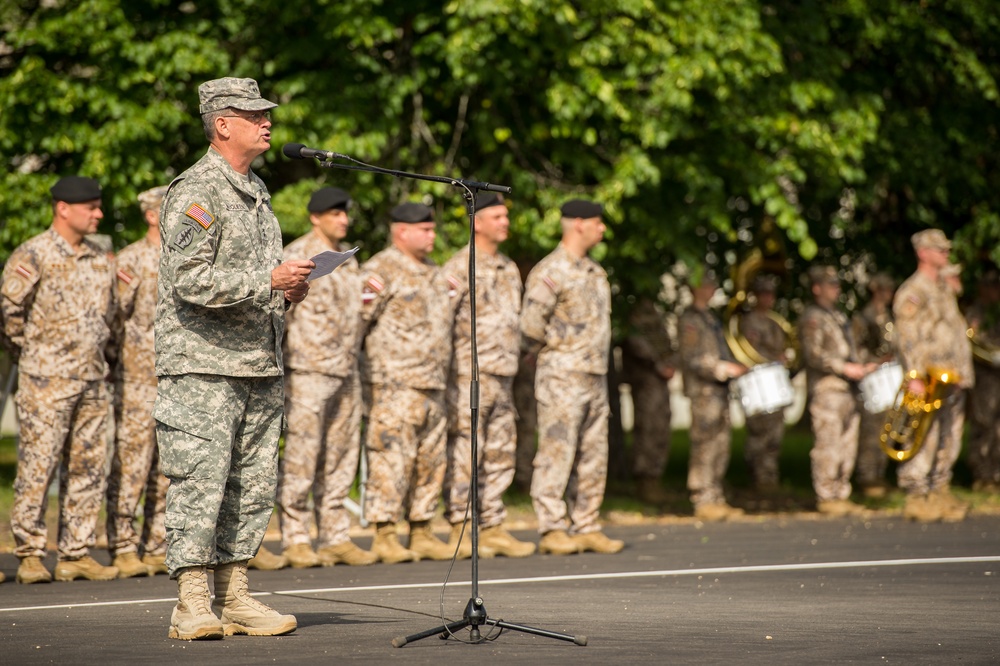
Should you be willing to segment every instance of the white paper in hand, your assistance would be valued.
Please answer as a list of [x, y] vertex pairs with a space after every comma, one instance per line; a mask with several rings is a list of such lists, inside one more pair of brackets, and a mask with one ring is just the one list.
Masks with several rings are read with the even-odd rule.
[[350, 250], [344, 252], [326, 251], [316, 255], [310, 259], [316, 265], [307, 278], [308, 281], [330, 274], [338, 267], [344, 263], [358, 251], [359, 247], [355, 247]]

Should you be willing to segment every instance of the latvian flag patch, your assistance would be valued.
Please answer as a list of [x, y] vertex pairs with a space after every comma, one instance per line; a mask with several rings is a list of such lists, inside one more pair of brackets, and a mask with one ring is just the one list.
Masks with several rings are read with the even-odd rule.
[[543, 282], [551, 291], [556, 292], [558, 291], [557, 286], [553, 280], [547, 276], [542, 277]]
[[117, 270], [117, 278], [127, 285], [131, 284], [132, 280], [133, 282], [134, 277], [122, 269]]
[[380, 293], [384, 288], [384, 283], [374, 276], [372, 276], [367, 280], [362, 296], [362, 302], [366, 305], [375, 300], [377, 293]]
[[18, 264], [15, 270], [16, 272], [25, 278], [31, 280], [34, 276], [34, 275], [30, 268], [26, 267], [22, 265]]
[[211, 226], [214, 221], [214, 216], [198, 204], [194, 202], [185, 213], [185, 214], [196, 221], [206, 230]]

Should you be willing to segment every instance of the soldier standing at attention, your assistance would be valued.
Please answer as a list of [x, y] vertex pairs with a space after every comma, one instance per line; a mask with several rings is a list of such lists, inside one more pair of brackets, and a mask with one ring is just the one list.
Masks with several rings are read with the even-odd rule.
[[[893, 360], [894, 326], [891, 307], [896, 284], [890, 275], [883, 273], [876, 273], [867, 285], [871, 298], [863, 308], [852, 316], [852, 331], [862, 362], [881, 364]], [[881, 448], [880, 439], [889, 410], [873, 413], [861, 409], [856, 472], [857, 481], [864, 495], [870, 498], [880, 498], [885, 496], [888, 490], [885, 475], [889, 458]]]
[[[154, 412], [162, 470], [170, 480], [166, 511], [168, 573], [179, 582], [179, 600], [171, 615], [170, 637], [184, 640], [222, 638], [224, 634], [281, 635], [295, 630], [295, 617], [280, 614], [249, 594], [246, 564], [258, 551], [274, 506], [278, 450], [283, 414], [283, 372], [282, 343], [286, 305], [304, 300], [309, 288], [306, 278], [315, 264], [307, 260], [282, 261], [281, 233], [265, 184], [250, 168], [252, 161], [270, 148], [270, 110], [278, 105], [262, 98], [254, 79], [225, 78], [204, 82], [199, 88], [201, 120], [210, 146], [208, 153], [171, 183], [162, 208], [161, 251], [155, 336], [158, 389]], [[211, 607], [206, 569], [214, 568], [215, 600]]]
[[624, 546], [623, 541], [610, 539], [600, 530], [599, 515], [607, 478], [609, 405], [606, 379], [610, 346], [610, 287], [606, 272], [587, 254], [602, 240], [605, 229], [600, 204], [582, 200], [570, 200], [561, 207], [562, 238], [559, 246], [532, 269], [527, 279], [520, 326], [525, 352], [536, 358], [536, 395], [539, 439], [530, 493], [541, 533], [540, 553], [567, 554], [589, 550], [607, 553], [619, 552]]
[[837, 308], [841, 288], [836, 269], [831, 266], [813, 266], [808, 270], [814, 302], [804, 312], [799, 323], [799, 335], [807, 378], [810, 417], [814, 434], [814, 444], [810, 454], [813, 485], [820, 513], [835, 516], [857, 515], [863, 512], [863, 507], [850, 501], [851, 487], [850, 480], [856, 460], [860, 417], [856, 383], [876, 367], [874, 363], [864, 364], [860, 362], [848, 319]]
[[[118, 323], [120, 348], [115, 375], [115, 402], [116, 440], [107, 487], [107, 529], [108, 547], [121, 578], [166, 573], [165, 559], [166, 543], [164, 516], [168, 481], [160, 470], [152, 412], [157, 383], [154, 365], [154, 325], [160, 252], [159, 222], [161, 204], [168, 186], [161, 186], [143, 192], [137, 197], [148, 228], [145, 237], [123, 249], [117, 256], [117, 282], [119, 301]], [[143, 512], [144, 518], [141, 539], [135, 528], [135, 516], [140, 499], [144, 494], [145, 500]]]
[[943, 401], [928, 429], [921, 448], [913, 457], [899, 465], [897, 475], [899, 486], [906, 492], [905, 517], [919, 521], [961, 521], [969, 508], [951, 495], [950, 484], [954, 465], [959, 455], [964, 424], [965, 389], [972, 387], [974, 380], [970, 342], [965, 333], [967, 326], [958, 308], [955, 294], [944, 282], [941, 273], [949, 264], [950, 242], [940, 229], [927, 229], [914, 234], [911, 239], [917, 258], [917, 270], [897, 290], [892, 304], [897, 334], [897, 351], [910, 391], [922, 396], [928, 387], [925, 379], [933, 369], [945, 370], [958, 380], [958, 384], [944, 387]]
[[[277, 496], [284, 554], [293, 567], [329, 566], [339, 563], [363, 565], [375, 563], [378, 557], [357, 547], [349, 538], [350, 515], [344, 504], [357, 473], [360, 450], [361, 402], [358, 363], [362, 279], [357, 262], [353, 256], [331, 274], [313, 281], [309, 298], [287, 310], [284, 354], [286, 373], [286, 418], [288, 425], [280, 467]], [[350, 249], [343, 241], [348, 231], [352, 201], [347, 191], [332, 186], [315, 191], [307, 205], [312, 231], [288, 245], [284, 252], [285, 260], [310, 258], [327, 250], [344, 251]], [[308, 498], [312, 492], [319, 547], [315, 552], [310, 543]]]
[[683, 375], [685, 395], [691, 400], [690, 455], [687, 485], [696, 518], [707, 521], [722, 521], [744, 514], [743, 510], [729, 505], [724, 494], [723, 481], [731, 456], [731, 428], [728, 381], [746, 373], [746, 368], [734, 360], [723, 335], [722, 325], [718, 317], [709, 308], [709, 304], [718, 287], [717, 278], [707, 270], [691, 283], [692, 303], [681, 315], [678, 323], [679, 353]]
[[51, 189], [53, 217], [51, 228], [17, 247], [4, 267], [0, 291], [5, 338], [9, 340], [13, 359], [18, 363], [18, 389], [15, 399], [20, 430], [17, 473], [10, 521], [15, 540], [15, 554], [21, 560], [15, 579], [21, 583], [51, 582], [53, 576], [43, 565], [47, 541], [45, 519], [47, 492], [58, 467], [60, 480], [59, 499], [58, 561], [55, 570], [55, 580], [111, 580], [119, 574], [117, 568], [102, 566], [90, 556], [103, 493], [109, 400], [105, 380], [110, 370], [105, 351], [111, 351], [113, 324], [117, 308], [113, 260], [86, 236], [95, 232], [102, 217], [100, 184], [89, 178], [71, 176], [60, 179]]
[[[449, 560], [455, 551], [433, 534], [430, 522], [434, 517], [445, 473], [447, 425], [445, 394], [450, 357], [452, 314], [447, 281], [429, 256], [434, 244], [436, 224], [431, 209], [421, 203], [404, 203], [390, 211], [391, 244], [363, 265], [362, 321], [367, 333], [365, 348], [371, 379], [371, 405], [365, 442], [368, 470], [365, 514], [377, 527], [372, 550], [383, 562], [392, 563], [424, 559]], [[405, 517], [409, 519], [410, 539], [406, 549], [399, 542], [395, 525]]]
[[[744, 453], [745, 461], [755, 488], [764, 493], [776, 491], [780, 485], [779, 465], [780, 451], [785, 430], [784, 409], [771, 413], [761, 413], [746, 417], [746, 440]], [[741, 331], [751, 345], [767, 362], [788, 365], [786, 332], [772, 316], [779, 279], [773, 275], [756, 275], [750, 286], [750, 291], [755, 297], [754, 306], [741, 319]]]
[[[517, 368], [520, 345], [519, 317], [522, 286], [518, 267], [498, 249], [509, 233], [508, 211], [502, 196], [485, 192], [477, 197], [474, 241], [476, 253], [477, 350], [480, 370], [477, 445], [480, 554], [525, 557], [535, 552], [535, 545], [517, 540], [502, 525], [507, 514], [502, 495], [512, 483], [515, 471], [516, 421], [512, 387]], [[459, 540], [468, 505], [472, 470], [470, 386], [472, 381], [471, 314], [468, 283], [470, 250], [466, 245], [442, 267], [448, 281], [455, 315], [452, 338], [454, 352], [447, 390], [449, 428], [444, 492], [447, 518], [452, 525], [449, 545], [453, 547]], [[459, 554], [463, 557], [471, 557], [470, 530], [465, 529]]]

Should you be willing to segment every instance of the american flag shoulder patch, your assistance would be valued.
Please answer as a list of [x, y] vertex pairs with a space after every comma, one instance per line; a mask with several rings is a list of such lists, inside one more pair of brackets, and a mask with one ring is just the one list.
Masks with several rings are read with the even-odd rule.
[[34, 275], [33, 271], [28, 267], [21, 264], [18, 264], [15, 269], [16, 272], [22, 276], [27, 279], [33, 279]]
[[204, 208], [195, 202], [185, 212], [185, 214], [196, 221], [206, 230], [211, 226], [215, 219], [213, 215]]
[[123, 269], [117, 269], [117, 278], [127, 285], [131, 284], [135, 276], [133, 276]]

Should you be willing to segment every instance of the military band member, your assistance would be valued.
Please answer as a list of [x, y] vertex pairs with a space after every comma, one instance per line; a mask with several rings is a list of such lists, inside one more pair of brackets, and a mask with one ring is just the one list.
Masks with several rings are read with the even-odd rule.
[[[430, 526], [441, 493], [446, 464], [447, 424], [445, 398], [448, 368], [451, 356], [452, 315], [448, 283], [429, 255], [434, 245], [436, 224], [431, 209], [420, 203], [404, 203], [390, 211], [391, 244], [363, 265], [362, 322], [367, 331], [365, 350], [371, 378], [371, 405], [365, 443], [368, 465], [365, 516], [377, 526], [372, 550], [383, 562], [394, 563], [425, 558], [439, 560], [450, 559], [455, 551], [435, 536]], [[395, 525], [405, 518], [409, 520], [410, 538], [407, 549], [399, 543]]]
[[906, 492], [905, 517], [920, 521], [956, 521], [964, 519], [968, 506], [951, 495], [950, 486], [954, 465], [959, 455], [964, 424], [965, 390], [974, 384], [971, 348], [966, 332], [967, 325], [958, 308], [955, 294], [943, 281], [941, 272], [949, 263], [950, 242], [940, 229], [927, 229], [913, 234], [912, 242], [917, 258], [917, 270], [897, 290], [893, 304], [893, 312], [896, 325], [898, 355], [906, 377], [909, 390], [921, 396], [927, 390], [926, 376], [937, 369], [947, 371], [953, 380], [957, 376], [957, 386], [950, 384], [944, 388], [942, 406], [936, 411], [919, 452], [898, 467], [898, 484]]
[[52, 227], [16, 248], [4, 267], [0, 290], [4, 332], [18, 365], [18, 389], [15, 400], [19, 425], [18, 463], [10, 521], [20, 562], [16, 578], [21, 583], [50, 582], [53, 576], [43, 565], [48, 535], [45, 522], [48, 489], [58, 468], [59, 474], [58, 560], [54, 574], [56, 580], [108, 580], [117, 577], [118, 568], [102, 566], [88, 554], [95, 543], [95, 529], [103, 495], [109, 401], [105, 380], [110, 370], [106, 353], [112, 353], [112, 328], [117, 309], [113, 260], [86, 236], [94, 233], [103, 216], [100, 185], [93, 179], [69, 175], [52, 186]]
[[840, 281], [834, 266], [810, 266], [809, 275], [814, 302], [805, 311], [799, 321], [799, 336], [807, 379], [810, 417], [815, 439], [810, 455], [813, 485], [819, 512], [833, 516], [859, 515], [865, 510], [850, 500], [851, 488], [850, 480], [856, 461], [860, 415], [856, 383], [876, 367], [874, 363], [861, 364], [848, 319], [837, 307], [841, 291]]
[[[522, 285], [517, 265], [499, 251], [499, 245], [509, 236], [509, 213], [501, 195], [488, 193], [477, 196], [475, 226], [477, 347], [479, 367], [479, 395], [477, 445], [480, 555], [528, 556], [535, 551], [535, 545], [517, 540], [502, 526], [507, 514], [502, 495], [512, 483], [515, 472], [516, 418], [512, 391], [513, 380], [517, 371], [520, 343], [519, 320]], [[444, 484], [445, 514], [452, 526], [449, 544], [453, 546], [459, 542], [468, 505], [471, 480], [471, 422], [470, 392], [472, 363], [471, 312], [468, 281], [470, 252], [468, 245], [452, 257], [442, 269], [448, 280], [455, 315], [452, 340], [454, 349], [447, 391], [449, 427], [447, 449], [447, 467]], [[471, 540], [466, 527], [459, 555], [471, 557]]]
[[709, 269], [690, 280], [692, 303], [681, 315], [678, 324], [679, 347], [685, 394], [690, 400], [691, 421], [690, 430], [690, 453], [687, 485], [696, 518], [707, 521], [722, 521], [742, 515], [744, 510], [731, 506], [726, 500], [723, 483], [731, 454], [731, 426], [728, 382], [746, 373], [746, 367], [734, 360], [724, 338], [720, 319], [709, 309], [709, 304], [718, 287], [717, 278]]
[[566, 202], [561, 209], [562, 238], [558, 247], [535, 266], [527, 278], [520, 325], [524, 352], [535, 360], [538, 431], [538, 449], [534, 461], [531, 495], [541, 534], [540, 553], [567, 554], [588, 550], [609, 553], [620, 552], [625, 543], [610, 539], [600, 530], [599, 515], [607, 478], [609, 409], [606, 377], [610, 350], [610, 286], [604, 269], [587, 255], [602, 240], [605, 229], [601, 204], [578, 199]]
[[978, 283], [976, 298], [966, 313], [969, 326], [981, 352], [974, 357], [975, 365], [976, 388], [969, 395], [970, 406], [969, 415], [971, 420], [967, 461], [972, 474], [974, 490], [995, 493], [1000, 492], [1000, 276], [995, 269], [989, 269]]
[[[885, 272], [873, 275], [867, 286], [870, 296], [869, 302], [851, 317], [852, 330], [861, 362], [883, 364], [893, 360], [894, 323], [892, 316], [892, 302], [895, 291], [895, 280]], [[885, 478], [889, 457], [882, 451], [880, 440], [889, 410], [872, 413], [862, 407], [860, 420], [858, 452], [855, 473], [857, 482], [863, 494], [870, 498], [880, 498], [886, 495], [888, 488]]]
[[[166, 534], [164, 519], [168, 480], [160, 471], [152, 409], [157, 386], [153, 329], [155, 314], [160, 253], [159, 219], [161, 203], [168, 187], [160, 186], [142, 192], [138, 198], [148, 229], [143, 238], [123, 249], [117, 256], [117, 285], [119, 300], [118, 326], [121, 330], [119, 360], [115, 373], [115, 402], [116, 440], [107, 487], [107, 534], [109, 550], [121, 578], [165, 573]], [[143, 525], [141, 539], [134, 525], [138, 504], [144, 494]]]
[[[279, 466], [277, 498], [284, 555], [294, 568], [338, 564], [365, 565], [377, 562], [377, 556], [356, 546], [349, 538], [350, 514], [344, 505], [357, 473], [360, 450], [361, 399], [358, 366], [362, 280], [357, 261], [352, 257], [331, 274], [311, 281], [310, 297], [287, 310], [284, 352], [286, 375], [285, 408], [287, 427], [284, 450]], [[309, 259], [325, 251], [345, 251], [351, 248], [343, 242], [349, 227], [352, 201], [346, 190], [327, 186], [313, 193], [307, 206], [313, 230], [285, 247], [284, 255], [287, 259]], [[314, 515], [318, 534], [318, 549], [313, 551], [310, 533], [310, 517]], [[313, 508], [308, 507], [311, 491]]]

